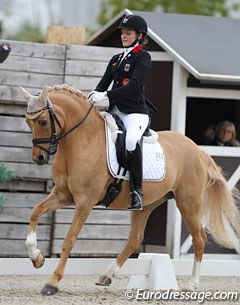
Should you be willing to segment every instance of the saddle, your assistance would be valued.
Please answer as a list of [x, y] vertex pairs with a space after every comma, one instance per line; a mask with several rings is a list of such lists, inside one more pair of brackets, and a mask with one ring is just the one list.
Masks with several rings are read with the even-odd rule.
[[[115, 114], [111, 114], [115, 121], [118, 127], [118, 133], [115, 145], [116, 147], [116, 154], [119, 166], [118, 173], [119, 175], [121, 168], [125, 168], [124, 169], [123, 175], [125, 175], [127, 171], [128, 169], [129, 171], [129, 164], [127, 156], [128, 156], [125, 144], [126, 143], [125, 138], [126, 140], [126, 129], [122, 121], [119, 116]], [[120, 192], [122, 188], [122, 183], [123, 179], [115, 178], [113, 182], [109, 185], [108, 189], [103, 199], [96, 204], [96, 205], [100, 205], [108, 207], [118, 195]], [[150, 136], [151, 134], [148, 126], [143, 136]], [[142, 145], [142, 141], [141, 139], [141, 143]]]
[[[119, 116], [115, 114], [111, 114], [113, 118], [114, 118], [119, 130], [115, 145], [116, 147], [116, 152], [118, 163], [121, 167], [127, 170], [129, 170], [129, 163], [127, 157], [127, 152], [125, 144], [126, 142], [126, 129], [122, 121]], [[151, 136], [151, 132], [150, 131], [149, 126], [148, 126], [145, 131], [143, 135], [143, 137], [147, 137]], [[142, 140], [141, 138], [140, 145], [142, 149]]]

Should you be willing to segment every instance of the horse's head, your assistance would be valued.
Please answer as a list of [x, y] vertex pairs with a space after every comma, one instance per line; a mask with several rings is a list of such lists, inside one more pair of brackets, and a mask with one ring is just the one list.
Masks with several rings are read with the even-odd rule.
[[33, 141], [32, 156], [33, 161], [40, 165], [47, 164], [51, 155], [55, 153], [57, 149], [58, 141], [58, 135], [61, 133], [64, 120], [60, 114], [56, 115], [56, 111], [54, 111], [54, 107], [48, 97], [48, 90], [46, 86], [39, 95], [32, 95], [25, 90], [24, 88], [20, 87], [21, 90], [25, 98], [28, 103], [26, 114], [25, 112], [26, 121], [32, 132]]

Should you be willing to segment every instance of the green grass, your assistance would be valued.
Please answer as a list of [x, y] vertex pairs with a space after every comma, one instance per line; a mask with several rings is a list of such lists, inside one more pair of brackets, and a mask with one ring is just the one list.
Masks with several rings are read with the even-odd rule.
[[[11, 181], [16, 178], [16, 176], [15, 171], [8, 168], [7, 168], [6, 164], [2, 161], [0, 168], [0, 184], [5, 184]], [[0, 197], [0, 214], [3, 211], [5, 202], [6, 200], [4, 196], [2, 194]]]

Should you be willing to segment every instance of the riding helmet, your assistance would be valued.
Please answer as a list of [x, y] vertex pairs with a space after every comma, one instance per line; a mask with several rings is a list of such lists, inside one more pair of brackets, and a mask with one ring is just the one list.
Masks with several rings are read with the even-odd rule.
[[142, 17], [137, 15], [131, 14], [132, 15], [128, 15], [123, 18], [118, 27], [120, 29], [126, 28], [128, 29], [132, 29], [137, 31], [140, 33], [148, 34], [147, 33], [147, 31], [148, 27], [146, 22]]

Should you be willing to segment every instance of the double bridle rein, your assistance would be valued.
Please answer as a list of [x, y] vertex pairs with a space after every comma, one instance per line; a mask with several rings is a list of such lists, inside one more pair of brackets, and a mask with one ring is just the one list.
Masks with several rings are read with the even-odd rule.
[[[48, 100], [46, 100], [46, 106], [42, 109], [39, 111], [47, 110], [48, 112], [51, 125], [51, 137], [47, 138], [33, 138], [32, 140], [33, 146], [36, 146], [47, 152], [50, 156], [56, 153], [59, 142], [61, 140], [67, 136], [70, 133], [77, 128], [85, 121], [92, 109], [94, 105], [92, 103], [87, 112], [81, 120], [81, 121], [71, 128], [66, 132], [63, 134], [57, 135], [56, 132], [56, 127], [55, 122], [59, 126], [62, 131], [62, 127], [59, 121]], [[41, 144], [48, 144], [48, 143], [51, 145], [47, 149], [41, 146]]]

